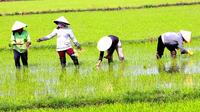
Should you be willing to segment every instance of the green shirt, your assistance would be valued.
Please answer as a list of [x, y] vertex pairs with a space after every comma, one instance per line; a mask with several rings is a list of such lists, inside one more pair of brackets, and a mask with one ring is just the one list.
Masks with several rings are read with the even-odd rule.
[[[30, 42], [30, 37], [27, 31], [24, 30], [20, 35], [18, 32], [15, 32], [15, 33], [11, 35], [11, 44], [13, 45], [13, 49], [17, 50], [18, 52], [23, 53], [27, 51], [26, 43], [29, 42]], [[17, 42], [19, 44], [20, 42], [20, 45], [16, 45]]]

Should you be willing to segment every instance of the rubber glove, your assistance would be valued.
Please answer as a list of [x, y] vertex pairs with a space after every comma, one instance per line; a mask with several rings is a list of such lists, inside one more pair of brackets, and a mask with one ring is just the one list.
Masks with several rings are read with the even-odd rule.
[[193, 54], [193, 52], [192, 51], [188, 51], [188, 53], [191, 57]]

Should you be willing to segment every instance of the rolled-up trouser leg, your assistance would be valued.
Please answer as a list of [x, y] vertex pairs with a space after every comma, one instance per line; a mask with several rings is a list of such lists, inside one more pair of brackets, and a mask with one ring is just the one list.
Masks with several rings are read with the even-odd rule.
[[121, 41], [119, 40], [116, 50], [120, 61], [123, 61], [124, 59], [124, 55], [122, 49]]
[[66, 67], [66, 58], [65, 57], [61, 57], [60, 60], [61, 65], [63, 68]]
[[67, 53], [71, 58], [73, 61], [74, 65], [79, 65], [78, 59], [76, 55], [75, 54], [74, 50], [72, 48], [68, 48], [70, 49], [67, 49]]
[[18, 70], [20, 67], [20, 53], [18, 51], [14, 50], [13, 49], [14, 55], [15, 65]]
[[23, 65], [26, 67], [28, 67], [28, 51], [27, 51], [23, 53], [21, 53], [21, 57]]
[[162, 57], [164, 50], [165, 46], [161, 38], [161, 35], [158, 39], [157, 49], [156, 58], [158, 59], [162, 58]]
[[78, 59], [76, 55], [75, 57], [75, 54], [73, 54], [70, 56], [73, 61], [74, 65], [79, 65]]
[[58, 51], [59, 57], [60, 57], [60, 61], [61, 65], [63, 68], [66, 67], [66, 61], [65, 52], [67, 51]]

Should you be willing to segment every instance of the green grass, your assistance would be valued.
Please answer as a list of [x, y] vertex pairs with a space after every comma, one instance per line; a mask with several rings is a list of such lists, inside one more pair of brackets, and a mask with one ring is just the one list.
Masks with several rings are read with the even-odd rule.
[[55, 45], [55, 39], [51, 40], [47, 42], [40, 43], [36, 43], [35, 40], [40, 37], [44, 36], [48, 34], [56, 27], [52, 21], [62, 15], [66, 16], [70, 22], [73, 30], [77, 38], [81, 43], [90, 42], [96, 42], [101, 37], [105, 35], [113, 34], [119, 36], [123, 40], [131, 40], [149, 38], [157, 38], [161, 34], [168, 31], [179, 31], [180, 29], [184, 29], [189, 30], [193, 32], [193, 36], [199, 36], [200, 34], [198, 27], [200, 22], [198, 18], [199, 18], [200, 12], [199, 13], [200, 8], [198, 5], [196, 6], [173, 7], [167, 8], [152, 9], [134, 10], [119, 11], [105, 12], [95, 12], [73, 13], [49, 14], [40, 15], [18, 16], [12, 16], [0, 17], [0, 21], [2, 26], [0, 30], [1, 34], [0, 35], [0, 47], [7, 48], [9, 41], [11, 33], [10, 29], [15, 20], [19, 20], [24, 22], [28, 24], [28, 30], [31, 35], [33, 43], [33, 46], [46, 45]]
[[0, 13], [20, 12], [35, 11], [53, 10], [66, 9], [77, 9], [96, 8], [112, 7], [125, 6], [135, 6], [157, 4], [168, 3], [185, 2], [190, 2], [199, 1], [197, 0], [158, 0], [135, 0], [97, 0], [99, 1], [91, 0], [84, 0], [84, 2], [83, 2], [80, 0], [72, 0], [74, 1], [68, 0], [58, 0], [55, 2], [52, 0], [34, 0], [32, 1], [26, 1], [10, 2], [6, 2], [0, 3]]

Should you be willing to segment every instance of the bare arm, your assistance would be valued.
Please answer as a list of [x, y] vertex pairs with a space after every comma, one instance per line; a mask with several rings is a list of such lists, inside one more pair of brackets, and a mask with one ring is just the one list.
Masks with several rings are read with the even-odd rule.
[[103, 59], [104, 53], [104, 51], [100, 51], [100, 53], [98, 61], [96, 65], [97, 68], [99, 68]]

